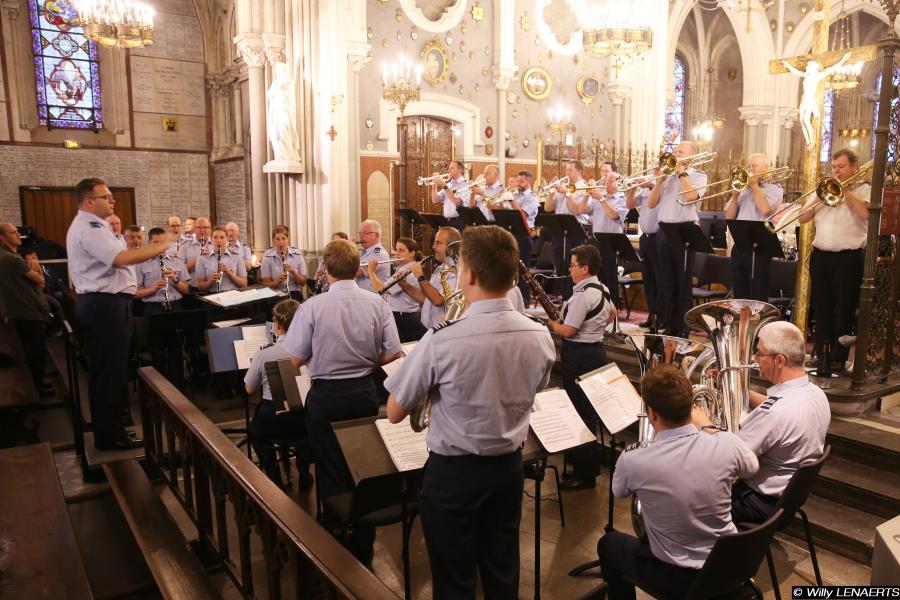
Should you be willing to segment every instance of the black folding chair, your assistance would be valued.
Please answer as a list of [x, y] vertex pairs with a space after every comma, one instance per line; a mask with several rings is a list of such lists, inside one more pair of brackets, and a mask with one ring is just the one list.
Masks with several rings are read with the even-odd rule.
[[791, 311], [794, 303], [794, 297], [797, 267], [797, 261], [791, 261], [780, 259], [773, 259], [769, 271], [769, 289], [773, 296], [768, 299], [769, 303], [777, 307], [781, 312], [782, 318], [786, 318]]
[[[697, 278], [697, 284], [693, 288], [692, 294], [695, 304], [727, 298], [731, 285], [730, 257], [698, 253], [695, 259], [695, 271]], [[712, 284], [718, 284], [724, 286], [728, 290], [715, 290], [711, 289]], [[700, 256], [705, 256], [701, 260]]]
[[[298, 411], [302, 414], [304, 410], [295, 381], [300, 372], [289, 359], [267, 362], [264, 366], [274, 406], [286, 406], [292, 411]], [[292, 457], [309, 465], [313, 463], [313, 453], [304, 430], [293, 436], [267, 438], [259, 441], [263, 444], [271, 447], [275, 450], [278, 462], [282, 469], [286, 484], [289, 488], [292, 483], [292, 475], [290, 463]], [[248, 403], [247, 423], [249, 431], [249, 405]]]
[[[799, 515], [802, 521], [816, 580], [817, 586], [822, 586], [822, 580], [814, 544], [809, 525], [808, 518], [802, 507], [807, 500], [824, 463], [830, 454], [830, 446], [826, 446], [821, 457], [813, 462], [802, 466], [795, 472], [784, 491], [775, 508], [783, 511], [782, 518], [778, 521], [776, 530], [780, 531], [788, 527], [791, 523], [795, 514]], [[773, 557], [770, 548], [766, 552], [766, 557], [776, 600], [781, 598]], [[739, 523], [738, 528], [743, 530], [755, 527], [755, 524]]]
[[[623, 261], [622, 264], [624, 270], [623, 275], [618, 277], [618, 283], [622, 291], [621, 297], [623, 298], [626, 310], [626, 320], [630, 318], [630, 304], [627, 292], [629, 288], [635, 288], [643, 285], [642, 276], [633, 276], [634, 273], [641, 273], [641, 265], [639, 261]], [[632, 296], [632, 302], [637, 293], [636, 289]]]

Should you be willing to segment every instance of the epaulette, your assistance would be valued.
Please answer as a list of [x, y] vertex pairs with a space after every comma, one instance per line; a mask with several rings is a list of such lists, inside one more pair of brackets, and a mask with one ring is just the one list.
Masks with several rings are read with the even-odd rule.
[[103, 228], [103, 225], [100, 223], [96, 221], [89, 221], [91, 227], [94, 228]]
[[259, 348], [260, 350], [268, 348], [274, 346], [274, 342], [271, 342], [266, 345], [262, 346]]
[[373, 248], [373, 252], [377, 254], [378, 253], [380, 253], [382, 249], [380, 246], [377, 246]]
[[642, 447], [642, 446], [641, 442], [637, 441], [639, 442], [634, 442], [626, 446], [623, 452], [628, 452]]
[[276, 255], [274, 247], [268, 247], [264, 252], [264, 256], [274, 256]]
[[442, 330], [459, 321], [460, 319], [454, 320], [445, 320], [438, 323], [432, 327], [432, 331], [435, 332]]

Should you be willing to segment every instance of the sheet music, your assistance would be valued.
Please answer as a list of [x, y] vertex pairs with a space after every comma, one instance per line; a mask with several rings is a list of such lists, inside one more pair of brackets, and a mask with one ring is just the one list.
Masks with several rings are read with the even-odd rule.
[[311, 387], [311, 380], [307, 365], [302, 365], [300, 368], [300, 375], [296, 376], [296, 382], [299, 392], [301, 403], [304, 407], [306, 401], [307, 395]]
[[384, 443], [395, 466], [400, 472], [419, 469], [423, 467], [428, 457], [428, 449], [426, 443], [426, 432], [414, 432], [410, 426], [410, 419], [408, 415], [404, 420], [396, 424], [392, 424], [386, 419], [379, 419], [375, 421], [376, 427]]
[[241, 327], [242, 336], [244, 341], [249, 342], [258, 342], [260, 347], [267, 345], [269, 343], [269, 339], [266, 325], [256, 325], [252, 326], [245, 326]]
[[578, 383], [603, 423], [611, 433], [615, 434], [637, 421], [637, 416], [641, 409], [641, 399], [628, 379], [614, 362], [582, 377]]
[[251, 363], [251, 359], [263, 344], [261, 344], [254, 340], [235, 340], [233, 341], [238, 369], [248, 369]]
[[276, 291], [266, 287], [243, 290], [232, 290], [203, 296], [204, 300], [211, 302], [222, 307], [233, 307], [242, 304], [258, 300], [276, 297], [285, 296], [285, 293]]
[[[389, 376], [398, 371], [406, 357], [401, 355], [401, 357], [390, 363], [380, 366], [388, 377]], [[409, 354], [415, 346], [417, 342], [410, 342], [402, 345], [403, 350], [405, 355], [409, 355]]]
[[239, 304], [242, 302], [239, 290], [229, 290], [229, 291], [203, 296], [204, 299], [222, 307], [231, 307]]
[[571, 402], [564, 389], [550, 389], [537, 394], [533, 410], [530, 416], [530, 425], [536, 436], [547, 451], [553, 453], [562, 451], [597, 439], [584, 424]]
[[212, 326], [219, 328], [225, 328], [235, 326], [250, 320], [249, 316], [248, 318], [243, 318], [213, 322]]

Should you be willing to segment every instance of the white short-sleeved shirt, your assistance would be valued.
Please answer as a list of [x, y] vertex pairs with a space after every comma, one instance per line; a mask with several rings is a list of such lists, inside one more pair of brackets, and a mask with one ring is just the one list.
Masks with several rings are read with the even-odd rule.
[[[600, 282], [596, 276], [591, 276], [581, 281], [574, 286], [572, 296], [564, 302], [561, 312], [562, 323], [578, 330], [576, 335], [566, 339], [567, 341], [583, 343], [591, 343], [602, 342], [612, 306], [606, 286]], [[602, 302], [603, 308], [590, 319], [586, 318], [589, 313], [599, 307]], [[601, 290], [592, 286], [601, 286]], [[605, 298], [602, 290], [606, 291]]]
[[[442, 212], [444, 217], [450, 219], [459, 217], [457, 206], [453, 201], [450, 194], [446, 190], [442, 190], [438, 192], [438, 196], [442, 201]], [[452, 191], [467, 185], [466, 177], [461, 176], [456, 179], [450, 181], [446, 184]], [[466, 190], [459, 193], [458, 197], [463, 205], [467, 205], [470, 194], [470, 190]]]
[[[386, 261], [390, 260], [390, 254], [379, 242], [362, 251], [360, 258], [360, 266], [362, 274], [356, 278], [357, 285], [362, 289], [369, 291], [373, 291], [367, 268], [370, 260], [375, 259], [379, 261]], [[376, 274], [382, 282], [386, 281], [390, 276], [391, 267], [389, 262], [384, 262], [376, 266]]]
[[[399, 284], [393, 286], [381, 295], [386, 299], [386, 300], [392, 312], [409, 313], [415, 313], [419, 311], [420, 307], [417, 301], [410, 297]], [[404, 279], [407, 284], [416, 288], [420, 287], [416, 277], [411, 273], [407, 273]], [[398, 269], [409, 270], [408, 265], [401, 265]]]
[[134, 294], [136, 290], [136, 281], [135, 270], [130, 266], [114, 266], [114, 260], [124, 249], [107, 222], [91, 213], [79, 209], [67, 232], [66, 243], [70, 279], [78, 294], [82, 294], [98, 292], [115, 294], [119, 293]]
[[[568, 195], [557, 192], [554, 192], [555, 201], [554, 214], [573, 214], [566, 200]], [[577, 191], [570, 197], [576, 202], [580, 202], [587, 192], [583, 191]], [[578, 221], [583, 224], [587, 224], [590, 217], [586, 214], [575, 215]], [[587, 185], [583, 179], [573, 182], [576, 187], [583, 187]]]
[[[738, 211], [736, 215], [736, 220], [764, 221], [769, 216], [778, 211], [782, 203], [784, 190], [780, 186], [770, 183], [761, 183], [760, 190], [766, 198], [770, 205], [770, 213], [764, 215], [760, 211], [757, 206], [751, 190], [749, 188], [742, 190], [739, 194], [737, 199], [738, 205]], [[726, 210], [731, 203], [732, 200], [730, 198], [726, 204]]]
[[[681, 205], [678, 200], [687, 197], [679, 194], [682, 190], [678, 173], [674, 173], [656, 185], [661, 185], [659, 201], [659, 221], [666, 223], [697, 222], [698, 218], [697, 210], [701, 203], [697, 201], [685, 206]], [[708, 182], [708, 175], [690, 166], [685, 171], [689, 183], [692, 189], [703, 188], [697, 190], [701, 199], [706, 192], [705, 186]]]
[[[489, 206], [483, 202], [484, 197], [480, 195], [475, 197], [476, 201], [476, 205], [489, 222], [494, 222], [495, 218]], [[501, 193], [504, 188], [502, 182], [498, 181], [491, 185], [485, 185], [481, 187], [489, 198], [495, 198]]]
[[[434, 306], [426, 295], [421, 311], [421, 322], [426, 328], [430, 328], [444, 320], [445, 314], [444, 306]], [[441, 272], [444, 268], [449, 266], [449, 263], [444, 263], [435, 267], [429, 282], [437, 291], [443, 295], [443, 287], [441, 284]], [[455, 290], [457, 275], [455, 271], [451, 271], [446, 274], [445, 280], [451, 291]]]
[[[867, 237], [868, 219], [860, 219], [851, 211], [846, 202], [842, 202], [839, 206], [833, 207], [822, 205], [815, 211], [814, 220], [816, 231], [813, 243], [814, 248], [826, 251], [838, 251], [865, 248]], [[868, 203], [871, 195], [871, 186], [866, 182], [850, 190], [852, 194]]]
[[652, 188], [642, 188], [634, 195], [634, 203], [639, 209], [639, 222], [640, 231], [645, 234], [654, 234], [658, 232], [659, 228], [659, 214], [660, 204], [651, 209], [646, 203]]
[[[624, 194], [620, 192], [617, 192], [603, 200], [599, 200], [594, 198], [589, 198], [587, 206], [592, 212], [592, 229], [594, 233], [622, 233], [624, 230], [624, 224], [625, 218], [628, 212]], [[608, 203], [618, 215], [619, 220], [613, 220], [608, 216], [603, 208], [603, 203]]]
[[274, 344], [261, 348], [256, 352], [251, 360], [250, 366], [245, 375], [244, 382], [246, 386], [260, 390], [262, 399], [271, 401], [272, 397], [267, 375], [265, 369], [266, 363], [291, 358], [281, 337]]
[[[199, 256], [195, 271], [197, 279], [209, 279], [218, 269], [218, 259], [215, 253], [211, 253]], [[245, 264], [239, 255], [230, 253], [226, 250], [222, 255], [222, 262], [235, 272], [238, 277], [245, 277], [247, 274]], [[239, 288], [224, 272], [221, 281], [220, 291], [229, 291]], [[208, 291], [215, 291], [218, 286], [214, 285]]]
[[[268, 277], [274, 281], [281, 277], [284, 270], [283, 261], [282, 257], [274, 247], [267, 249], [264, 253], [263, 258], [260, 264], [260, 275], [263, 279]], [[289, 247], [285, 261], [299, 274], [305, 276], [307, 275], [307, 268], [306, 261], [301, 251], [294, 247]], [[298, 291], [298, 283], [292, 279], [290, 286], [291, 291]]]
[[530, 188], [523, 191], [517, 191], [515, 198], [525, 215], [529, 228], [534, 229], [534, 223], [539, 211], [539, 200], [532, 190]]
[[[139, 287], [148, 288], [153, 287], [162, 277], [160, 270], [160, 262], [158, 258], [153, 258], [135, 267]], [[183, 262], [177, 256], [166, 255], [163, 260], [164, 267], [173, 271], [179, 282], [184, 281], [191, 282], [191, 277]], [[163, 289], [158, 289], [152, 294], [143, 298], [143, 302], [162, 303], [165, 299], [165, 293]], [[173, 302], [182, 299], [182, 295], [174, 283], [168, 282], [168, 288], [169, 300]]]

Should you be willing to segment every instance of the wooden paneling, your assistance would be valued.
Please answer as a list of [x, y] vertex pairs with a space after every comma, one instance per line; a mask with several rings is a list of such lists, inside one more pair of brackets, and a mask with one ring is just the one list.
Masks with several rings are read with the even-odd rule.
[[[20, 187], [20, 196], [23, 225], [33, 227], [40, 236], [65, 246], [65, 239], [68, 228], [77, 211], [74, 188], [52, 188]], [[115, 213], [121, 218], [123, 230], [135, 222], [134, 188], [110, 188], [116, 200]]]

